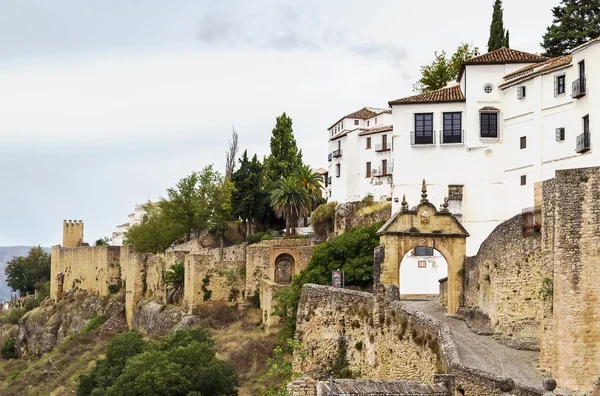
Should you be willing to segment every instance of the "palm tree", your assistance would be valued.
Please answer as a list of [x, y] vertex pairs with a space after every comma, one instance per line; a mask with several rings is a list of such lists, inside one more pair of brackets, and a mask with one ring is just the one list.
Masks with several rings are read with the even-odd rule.
[[309, 213], [311, 205], [311, 199], [308, 192], [298, 180], [297, 178], [291, 176], [277, 181], [276, 187], [272, 190], [270, 195], [271, 205], [279, 217], [284, 217], [286, 222], [286, 237], [290, 235], [291, 228], [291, 235], [295, 235], [296, 231], [296, 223], [299, 218]]
[[302, 165], [295, 171], [295, 176], [303, 187], [305, 188], [312, 202], [312, 209], [316, 208], [322, 199], [323, 180], [321, 175], [315, 172], [310, 166], [306, 165]]
[[164, 278], [164, 283], [166, 284], [167, 298], [167, 303], [178, 303], [182, 298], [184, 294], [185, 270], [184, 263], [179, 262], [172, 265], [169, 270], [165, 273]]

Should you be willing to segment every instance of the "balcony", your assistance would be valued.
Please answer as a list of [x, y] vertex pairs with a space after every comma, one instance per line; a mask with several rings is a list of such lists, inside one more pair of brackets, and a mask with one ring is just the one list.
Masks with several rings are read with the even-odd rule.
[[442, 130], [441, 132], [440, 130], [440, 140], [441, 144], [463, 144], [464, 142], [463, 138], [464, 134], [464, 130], [445, 130], [447, 131]]
[[331, 162], [332, 160], [332, 155], [330, 152], [328, 155], [328, 162]]
[[589, 151], [591, 147], [590, 142], [590, 133], [588, 132], [584, 132], [584, 133], [578, 136], [576, 140], [576, 152], [579, 153], [583, 153]]
[[342, 156], [342, 150], [340, 149], [333, 151], [332, 155], [333, 157], [334, 158], [338, 158]]
[[433, 130], [429, 131], [418, 131], [420, 132], [411, 131], [411, 145], [435, 145], [435, 134]]
[[326, 184], [331, 185], [332, 183], [332, 177], [330, 176], [328, 176], [328, 181], [327, 179], [328, 183]]
[[575, 80], [572, 84], [572, 98], [576, 99], [582, 97], [586, 95], [586, 80], [585, 78], [581, 78], [577, 80]]
[[375, 151], [377, 152], [381, 152], [390, 151], [391, 149], [391, 147], [387, 145], [378, 144], [376, 145], [375, 146]]

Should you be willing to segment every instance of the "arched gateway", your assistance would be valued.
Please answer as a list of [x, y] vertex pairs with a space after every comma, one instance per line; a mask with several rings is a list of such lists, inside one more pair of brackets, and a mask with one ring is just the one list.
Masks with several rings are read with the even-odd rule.
[[400, 286], [400, 265], [405, 254], [414, 248], [424, 246], [438, 250], [444, 257], [448, 265], [448, 313], [456, 313], [459, 307], [462, 287], [463, 266], [466, 253], [466, 238], [470, 235], [456, 218], [448, 210], [447, 198], [439, 211], [428, 200], [425, 180], [423, 179], [422, 198], [417, 208], [409, 209], [406, 199], [403, 198], [401, 210], [393, 215], [379, 230], [380, 244], [384, 246], [385, 256], [380, 271], [380, 282], [384, 285], [391, 285]]

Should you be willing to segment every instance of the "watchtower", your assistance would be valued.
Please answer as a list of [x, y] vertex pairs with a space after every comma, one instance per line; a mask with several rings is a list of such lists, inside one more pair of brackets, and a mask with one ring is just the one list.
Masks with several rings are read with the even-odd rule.
[[82, 220], [63, 220], [63, 243], [62, 247], [78, 247], [83, 245], [83, 233], [84, 225]]

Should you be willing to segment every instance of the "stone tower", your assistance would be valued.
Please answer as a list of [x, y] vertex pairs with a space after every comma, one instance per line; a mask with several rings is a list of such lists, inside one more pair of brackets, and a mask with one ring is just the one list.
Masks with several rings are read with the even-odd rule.
[[78, 247], [83, 245], [83, 231], [84, 225], [82, 220], [77, 221], [69, 220], [63, 220], [63, 242], [62, 247]]

